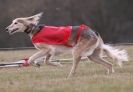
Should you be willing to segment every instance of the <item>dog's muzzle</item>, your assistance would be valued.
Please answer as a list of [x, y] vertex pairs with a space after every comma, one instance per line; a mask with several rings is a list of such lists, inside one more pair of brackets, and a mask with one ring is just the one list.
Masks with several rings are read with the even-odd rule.
[[5, 31], [8, 32], [9, 31], [8, 28], [5, 28]]

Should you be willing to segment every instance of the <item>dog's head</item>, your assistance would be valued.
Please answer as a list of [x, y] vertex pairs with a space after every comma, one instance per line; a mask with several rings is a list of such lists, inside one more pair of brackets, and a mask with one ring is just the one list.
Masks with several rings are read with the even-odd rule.
[[17, 32], [23, 32], [32, 25], [37, 25], [38, 24], [41, 17], [43, 13], [38, 13], [40, 14], [37, 14], [33, 16], [21, 18], [17, 18], [13, 20], [11, 24], [6, 28], [7, 29], [5, 30], [9, 32], [9, 34], [13, 34]]

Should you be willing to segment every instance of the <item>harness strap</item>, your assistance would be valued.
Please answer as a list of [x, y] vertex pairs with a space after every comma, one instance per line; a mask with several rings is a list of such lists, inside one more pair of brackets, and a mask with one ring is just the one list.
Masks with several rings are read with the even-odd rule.
[[76, 44], [77, 36], [78, 31], [79, 27], [80, 26], [72, 26], [72, 30], [69, 38], [67, 44], [67, 46], [72, 47]]
[[67, 46], [72, 47], [76, 45], [80, 36], [82, 30], [83, 32], [84, 30], [89, 28], [89, 27], [85, 25], [81, 25], [79, 26], [72, 26], [72, 29], [71, 34], [68, 40]]
[[88, 29], [90, 28], [86, 25], [82, 24], [81, 26], [80, 24], [77, 35], [77, 41], [79, 38], [82, 30], [83, 31], [87, 29]]

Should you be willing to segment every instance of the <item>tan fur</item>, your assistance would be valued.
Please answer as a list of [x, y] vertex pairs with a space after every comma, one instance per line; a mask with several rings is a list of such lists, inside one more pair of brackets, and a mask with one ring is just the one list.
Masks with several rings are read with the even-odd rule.
[[[107, 68], [109, 74], [110, 73], [114, 72], [112, 65], [112, 64], [107, 61], [103, 59], [103, 52], [106, 50], [102, 47], [104, 44], [101, 37], [93, 32], [92, 33], [88, 33], [86, 36], [87, 33], [82, 33], [76, 45], [72, 48], [61, 45], [57, 45], [41, 44], [34, 44], [34, 45], [39, 51], [33, 55], [29, 58], [29, 62], [33, 65], [34, 65], [38, 64], [35, 61], [36, 59], [41, 57], [44, 56], [46, 57], [45, 62], [46, 64], [54, 66], [61, 66], [61, 64], [59, 63], [53, 62], [52, 63], [50, 59], [57, 53], [59, 53], [67, 51], [71, 52], [73, 56], [73, 64], [70, 72], [68, 76], [69, 77], [75, 74], [75, 72], [79, 62], [80, 62], [81, 57], [85, 56], [87, 57], [94, 62], [95, 62], [102, 65], [106, 68]], [[15, 19], [11, 25], [7, 27], [8, 31], [12, 34], [11, 30], [12, 31], [14, 29], [13, 26], [14, 25], [16, 29], [16, 25], [18, 25], [19, 30], [17, 30], [13, 33], [18, 32], [23, 32], [27, 25], [28, 27], [31, 23], [37, 25], [40, 18], [42, 14], [38, 14], [33, 16], [25, 18], [19, 18]], [[109, 54], [107, 55], [111, 56], [112, 55], [112, 58], [116, 57], [111, 54], [113, 53], [109, 53], [108, 51]], [[29, 34], [31, 39], [33, 34]], [[17, 24], [15, 24], [13, 23], [17, 22]], [[72, 43], [71, 40], [70, 42]], [[87, 30], [86, 32], [88, 32]]]

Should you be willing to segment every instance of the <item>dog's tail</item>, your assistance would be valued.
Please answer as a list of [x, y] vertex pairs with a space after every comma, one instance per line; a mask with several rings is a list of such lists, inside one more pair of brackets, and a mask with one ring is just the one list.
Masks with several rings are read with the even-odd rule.
[[122, 62], [124, 61], [128, 61], [128, 55], [126, 50], [120, 50], [109, 45], [103, 44], [102, 46], [104, 50], [104, 51], [107, 55], [108, 56], [114, 60], [116, 60], [117, 61], [119, 66], [122, 67]]

